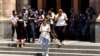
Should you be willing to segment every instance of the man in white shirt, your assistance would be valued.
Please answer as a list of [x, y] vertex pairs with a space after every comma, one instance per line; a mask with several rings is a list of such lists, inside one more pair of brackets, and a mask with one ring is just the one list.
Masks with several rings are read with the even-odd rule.
[[13, 38], [17, 36], [14, 36], [14, 33], [16, 33], [17, 22], [18, 20], [17, 12], [14, 10], [13, 12], [12, 10], [12, 15], [10, 21], [11, 19], [12, 29], [12, 40], [13, 42]]

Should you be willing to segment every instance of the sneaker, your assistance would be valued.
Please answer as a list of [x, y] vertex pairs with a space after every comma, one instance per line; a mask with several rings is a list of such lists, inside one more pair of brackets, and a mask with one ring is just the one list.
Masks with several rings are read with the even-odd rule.
[[19, 48], [19, 44], [17, 44], [17, 48]]
[[24, 48], [24, 45], [21, 45], [21, 48]]
[[58, 46], [58, 48], [60, 48], [62, 44], [63, 43], [59, 43]]
[[47, 53], [46, 56], [49, 56]]

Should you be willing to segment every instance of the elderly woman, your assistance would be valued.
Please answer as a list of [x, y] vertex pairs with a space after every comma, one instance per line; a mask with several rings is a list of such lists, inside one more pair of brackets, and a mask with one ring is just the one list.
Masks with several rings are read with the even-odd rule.
[[55, 29], [57, 36], [58, 34], [57, 38], [60, 40], [60, 44], [58, 45], [61, 45], [61, 43], [64, 39], [65, 35], [65, 30], [67, 25], [66, 21], [68, 20], [67, 15], [62, 11], [64, 10], [60, 9], [59, 10], [55, 18], [56, 24], [56, 28]]

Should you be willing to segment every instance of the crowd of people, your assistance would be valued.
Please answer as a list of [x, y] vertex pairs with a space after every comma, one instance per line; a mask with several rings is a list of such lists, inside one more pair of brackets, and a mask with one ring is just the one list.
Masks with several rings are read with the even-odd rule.
[[12, 11], [11, 21], [12, 25], [12, 42], [14, 39], [14, 33], [16, 30], [17, 36], [17, 46], [18, 48], [21, 43], [21, 47], [24, 47], [25, 42], [29, 42], [30, 44], [30, 42], [34, 43], [36, 38], [38, 38], [39, 42], [40, 42], [45, 55], [48, 55], [48, 45], [49, 45], [48, 43], [58, 39], [60, 41], [60, 45], [59, 43], [60, 46], [63, 41], [64, 40], [66, 39], [68, 34], [72, 37], [76, 39], [78, 38], [76, 37], [82, 37], [83, 35], [83, 38], [81, 38], [83, 41], [84, 37], [85, 36], [86, 36], [88, 31], [86, 30], [89, 30], [90, 21], [93, 17], [94, 13], [95, 14], [93, 9], [92, 8], [88, 8], [85, 13], [81, 12], [79, 12], [79, 18], [81, 19], [78, 19], [78, 18], [74, 13], [73, 9], [70, 10], [70, 17], [68, 17], [66, 13], [61, 9], [58, 9], [58, 12], [55, 14], [53, 11], [53, 9], [51, 9], [47, 12], [46, 12], [42, 9], [38, 10], [34, 10], [31, 8], [25, 9], [27, 8], [23, 8], [21, 12], [19, 13], [18, 14], [16, 10]]

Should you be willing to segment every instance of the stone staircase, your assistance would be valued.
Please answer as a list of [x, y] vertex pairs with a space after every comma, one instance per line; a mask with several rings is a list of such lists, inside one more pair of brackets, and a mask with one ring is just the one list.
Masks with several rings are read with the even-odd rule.
[[[86, 42], [74, 41], [70, 41], [66, 40], [68, 41], [64, 41], [63, 45], [59, 48], [58, 42], [54, 42], [50, 43], [49, 50], [49, 56], [100, 56], [100, 43], [94, 43]], [[34, 43], [25, 43], [25, 47], [23, 48], [18, 48], [16, 47], [16, 43], [9, 40], [5, 40], [7, 41], [3, 40], [1, 41], [0, 42], [0, 56], [43, 56], [41, 55], [42, 51], [40, 45], [38, 42]]]

